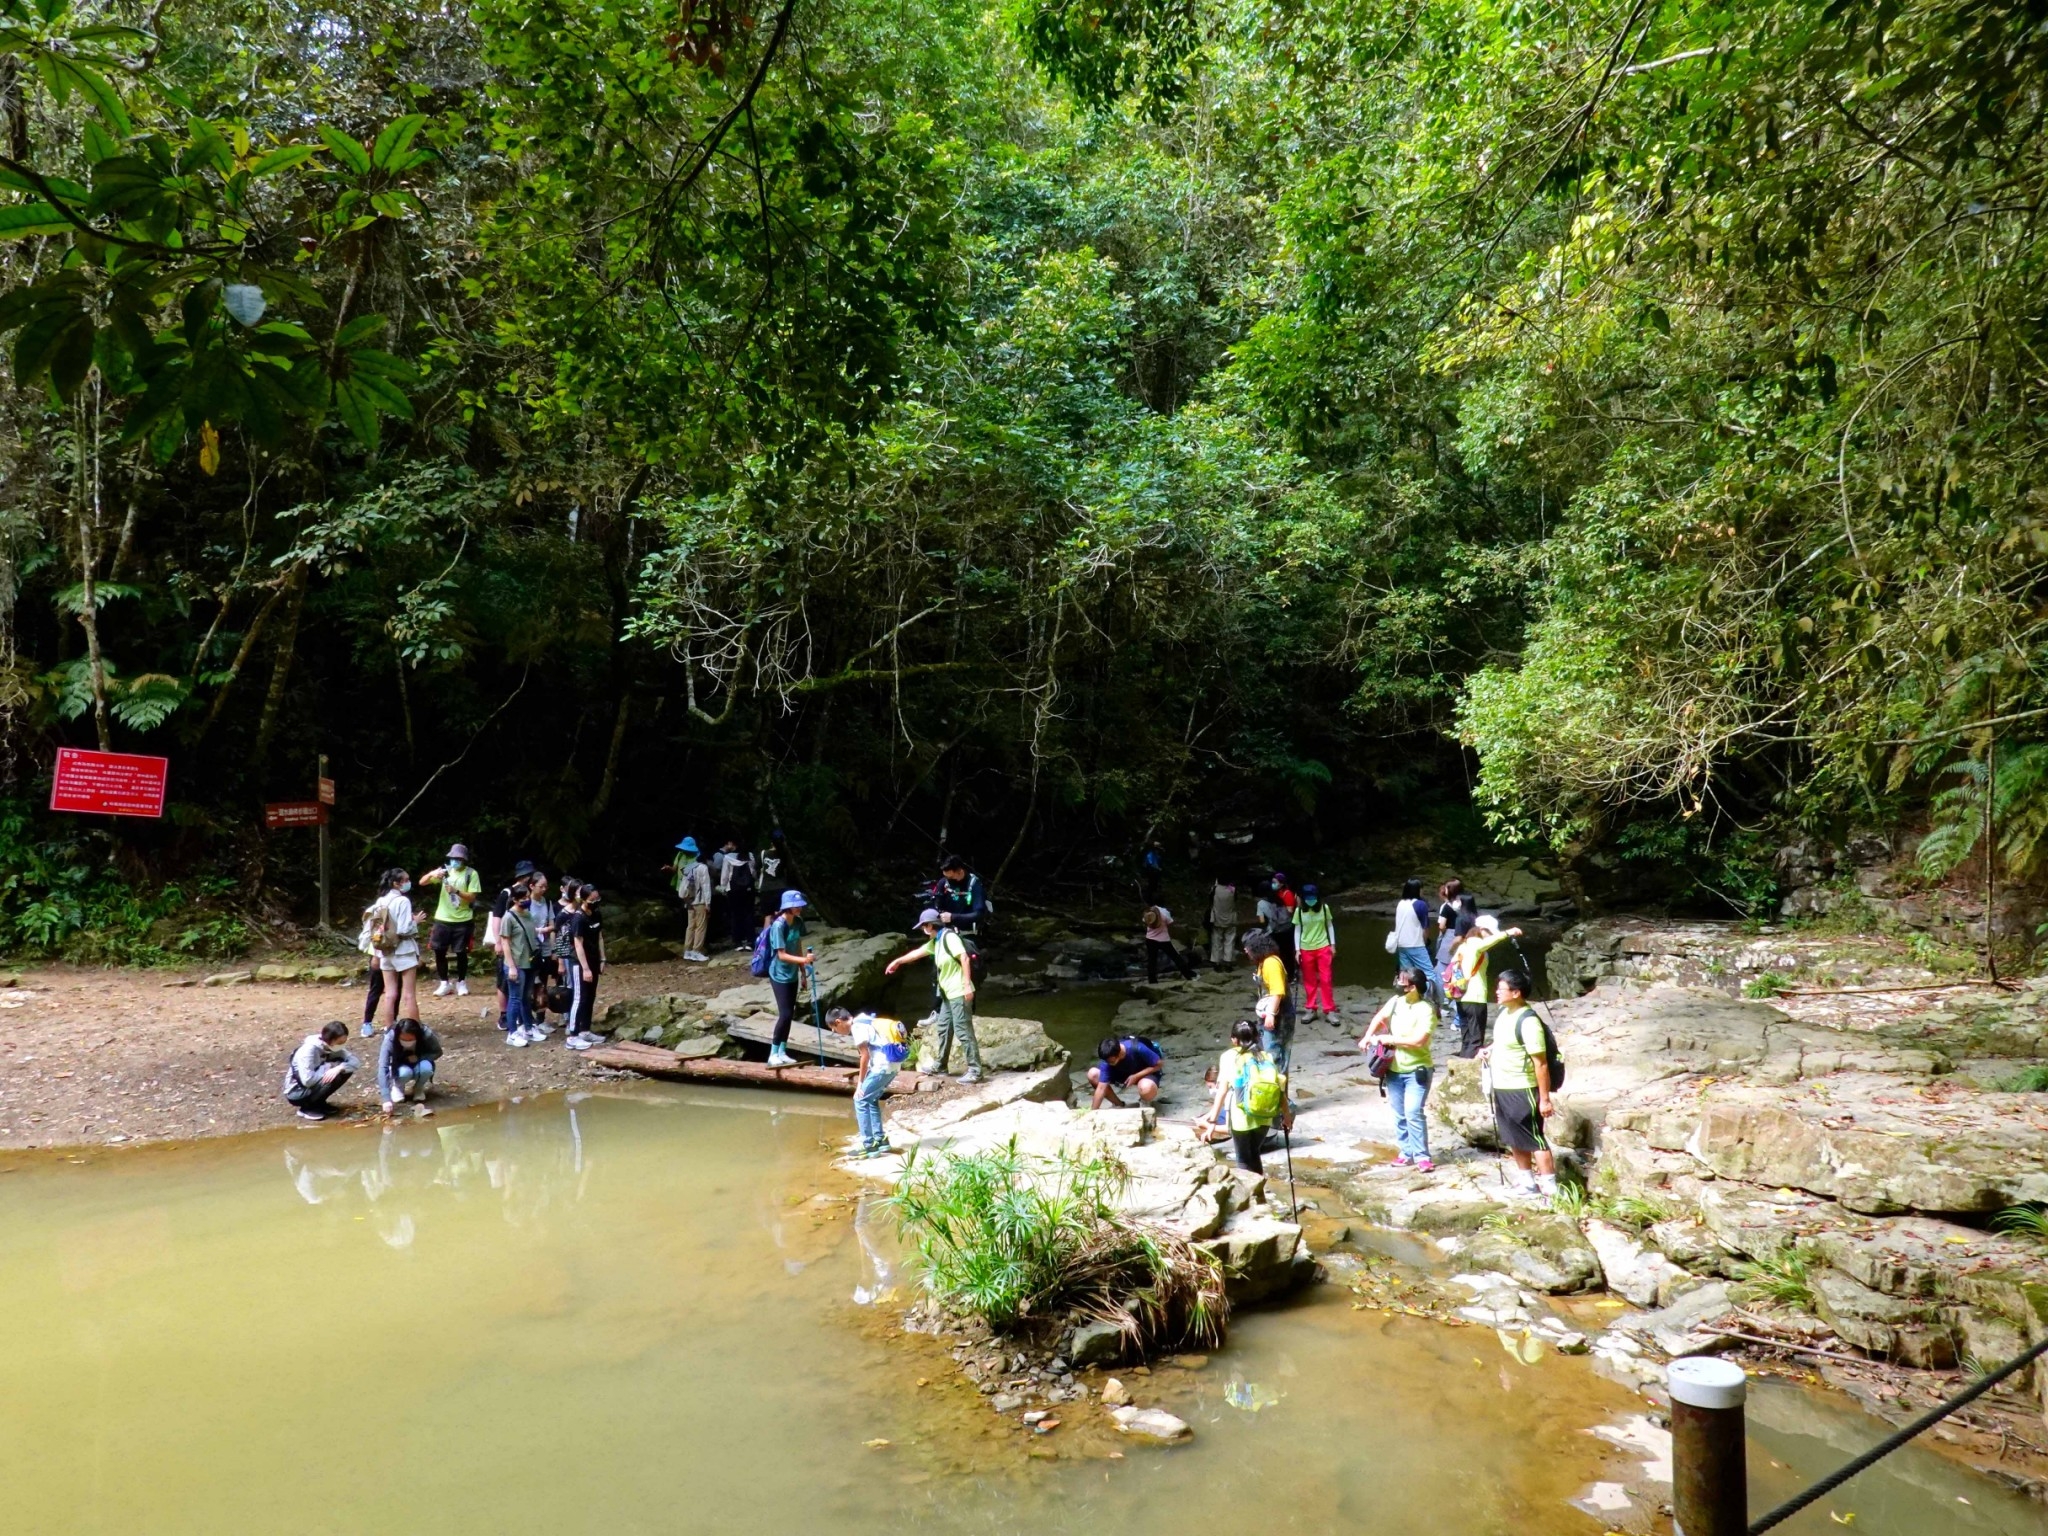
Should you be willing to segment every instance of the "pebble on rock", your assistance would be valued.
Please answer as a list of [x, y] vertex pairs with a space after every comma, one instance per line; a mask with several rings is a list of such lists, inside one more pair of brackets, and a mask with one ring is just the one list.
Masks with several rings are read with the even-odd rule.
[[1132, 1401], [1130, 1393], [1121, 1380], [1111, 1377], [1103, 1385], [1100, 1395], [1101, 1401], [1105, 1406], [1116, 1409], [1128, 1406]]

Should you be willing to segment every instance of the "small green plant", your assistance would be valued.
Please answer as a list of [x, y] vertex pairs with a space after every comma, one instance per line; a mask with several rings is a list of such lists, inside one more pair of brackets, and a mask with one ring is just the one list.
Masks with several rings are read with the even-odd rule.
[[2048, 1209], [2038, 1205], [2022, 1205], [2006, 1208], [1993, 1218], [1992, 1225], [1994, 1229], [2012, 1235], [2048, 1242]]
[[914, 1160], [889, 1206], [924, 1261], [924, 1286], [943, 1304], [979, 1317], [999, 1330], [1075, 1312], [1118, 1325], [1139, 1351], [1220, 1343], [1227, 1316], [1223, 1269], [1216, 1258], [1176, 1233], [1121, 1217], [1113, 1204], [1129, 1177], [1122, 1164], [1106, 1153], [1061, 1152], [1050, 1159], [1021, 1153], [1013, 1141], [1003, 1148], [969, 1156]]
[[1607, 1195], [1598, 1197], [1593, 1202], [1592, 1213], [1616, 1225], [1640, 1232], [1657, 1223], [1668, 1219], [1672, 1214], [1668, 1207], [1651, 1198], [1632, 1195]]
[[1744, 1299], [1767, 1301], [1810, 1313], [1815, 1307], [1812, 1273], [1817, 1261], [1814, 1255], [1801, 1245], [1795, 1244], [1777, 1253], [1737, 1267], [1735, 1274], [1739, 1293]]
[[2048, 1092], [2048, 1063], [2038, 1063], [1996, 1083], [1996, 1091], [2021, 1093], [2028, 1092]]
[[1791, 985], [1791, 979], [1773, 971], [1765, 971], [1746, 981], [1742, 990], [1745, 997], [1753, 999], [1771, 999]]

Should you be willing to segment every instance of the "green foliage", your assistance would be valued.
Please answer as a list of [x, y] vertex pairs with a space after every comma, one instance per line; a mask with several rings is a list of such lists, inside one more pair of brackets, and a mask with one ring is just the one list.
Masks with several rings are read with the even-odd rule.
[[1813, 1272], [1822, 1262], [1807, 1247], [1795, 1243], [1777, 1253], [1735, 1266], [1738, 1294], [1749, 1300], [1765, 1301], [1805, 1312], [1814, 1311]]
[[1766, 1000], [1776, 997], [1791, 983], [1791, 979], [1774, 971], [1764, 971], [1744, 982], [1742, 991], [1746, 998]]
[[226, 895], [233, 882], [212, 882], [215, 888], [189, 891], [173, 884], [146, 895], [107, 859], [108, 838], [71, 829], [57, 838], [41, 836], [29, 805], [19, 799], [0, 800], [0, 951], [18, 956], [57, 957], [82, 963], [169, 964], [192, 958], [219, 958], [241, 953], [251, 940], [247, 923], [231, 913], [207, 908], [203, 903]]
[[2013, 1092], [2048, 1092], [2048, 1062], [2028, 1067], [2004, 1079], [1995, 1085], [1998, 1091]]
[[2012, 1235], [2021, 1236], [2048, 1242], [2048, 1209], [2038, 1205], [2021, 1205], [2007, 1208], [1994, 1215], [1992, 1224], [1995, 1230]]
[[1118, 1217], [1113, 1203], [1129, 1175], [1109, 1154], [1065, 1151], [1050, 1159], [1020, 1154], [1014, 1142], [1001, 1150], [961, 1157], [914, 1161], [889, 1204], [925, 1263], [924, 1285], [941, 1302], [1004, 1330], [1077, 1312], [1119, 1324], [1139, 1351], [1220, 1342], [1227, 1314], [1222, 1271], [1215, 1258], [1172, 1234]]

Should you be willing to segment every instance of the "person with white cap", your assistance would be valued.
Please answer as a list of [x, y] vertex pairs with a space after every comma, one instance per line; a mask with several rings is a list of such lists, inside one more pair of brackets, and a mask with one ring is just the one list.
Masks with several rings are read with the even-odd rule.
[[947, 1073], [953, 1039], [958, 1035], [968, 1065], [960, 1080], [967, 1084], [982, 1082], [983, 1072], [973, 1020], [974, 987], [969, 950], [959, 934], [951, 926], [942, 924], [942, 914], [935, 908], [927, 908], [919, 915], [918, 926], [927, 938], [925, 943], [889, 962], [885, 972], [892, 975], [903, 966], [928, 957], [934, 961], [940, 998], [936, 1018], [937, 1072]]
[[1522, 936], [1520, 928], [1501, 930], [1497, 917], [1484, 913], [1458, 942], [1444, 983], [1446, 992], [1457, 1004], [1461, 1037], [1459, 1056], [1466, 1059], [1475, 1058], [1486, 1043], [1489, 989], [1488, 952], [1501, 941]]
[[807, 948], [801, 948], [806, 932], [803, 914], [809, 905], [800, 891], [786, 890], [781, 894], [779, 910], [768, 931], [769, 964], [768, 977], [778, 1011], [767, 1065], [781, 1069], [798, 1065], [785, 1049], [792, 1025], [800, 977], [815, 964], [815, 955]]
[[704, 951], [713, 892], [709, 867], [699, 857], [699, 846], [693, 836], [685, 836], [675, 845], [679, 858], [668, 867], [676, 876], [676, 893], [686, 907], [687, 922], [684, 959], [694, 962], [708, 962], [708, 956]]
[[[465, 844], [456, 843], [446, 852], [444, 864], [419, 876], [421, 886], [440, 886], [430, 937], [438, 981], [434, 996], [467, 995], [468, 954], [474, 943], [475, 909], [481, 895], [481, 878], [469, 864], [469, 852]], [[455, 977], [449, 975], [451, 954], [454, 960]]]

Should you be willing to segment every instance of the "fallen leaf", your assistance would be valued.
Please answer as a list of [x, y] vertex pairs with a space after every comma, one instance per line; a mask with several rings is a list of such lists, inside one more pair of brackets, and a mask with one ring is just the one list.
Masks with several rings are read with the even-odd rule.
[[1838, 1514], [1831, 1510], [1829, 1514], [1830, 1520], [1837, 1524], [1846, 1526], [1854, 1523], [1856, 1519], [1856, 1513]]
[[889, 1447], [891, 1443], [887, 1438], [874, 1438], [863, 1442], [865, 1448], [876, 1449]]

